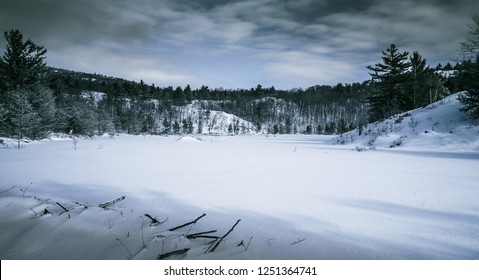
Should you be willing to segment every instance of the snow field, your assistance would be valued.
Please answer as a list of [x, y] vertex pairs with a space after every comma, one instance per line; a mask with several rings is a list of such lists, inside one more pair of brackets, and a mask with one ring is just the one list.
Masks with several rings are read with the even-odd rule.
[[[81, 139], [74, 151], [71, 140], [35, 142], [27, 144], [23, 150], [1, 149], [0, 187], [2, 191], [14, 185], [18, 187], [0, 195], [0, 223], [1, 227], [0, 248], [1, 259], [129, 259], [154, 259], [159, 253], [191, 247], [189, 253], [171, 258], [200, 259], [479, 259], [479, 251], [478, 154], [454, 152], [439, 149], [430, 152], [408, 149], [378, 150], [357, 153], [351, 146], [330, 146], [331, 136], [292, 136], [190, 137], [119, 136], [113, 138]], [[208, 246], [204, 240], [187, 240], [183, 234], [216, 229], [221, 237], [238, 219], [242, 220], [215, 253], [204, 254]], [[166, 229], [194, 220], [203, 213], [208, 214], [195, 225], [172, 233]], [[107, 210], [95, 207], [100, 203], [124, 195], [126, 199]], [[151, 226], [144, 213], [148, 213], [162, 221], [169, 218], [164, 224]], [[56, 201], [74, 210], [64, 214]], [[39, 215], [45, 207], [52, 211], [51, 215]], [[247, 250], [237, 244], [251, 241]], [[89, 205], [86, 209], [74, 201]]]

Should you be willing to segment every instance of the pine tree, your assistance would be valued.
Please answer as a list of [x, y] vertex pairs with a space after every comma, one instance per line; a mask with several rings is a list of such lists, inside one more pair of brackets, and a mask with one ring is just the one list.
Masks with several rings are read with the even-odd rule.
[[29, 134], [33, 126], [36, 115], [33, 110], [32, 106], [29, 101], [27, 97], [31, 94], [25, 89], [9, 90], [5, 96], [5, 112], [2, 123], [3, 129], [6, 135], [11, 136], [15, 136], [18, 140], [18, 148], [20, 148], [20, 142], [24, 137], [24, 136]]
[[479, 118], [479, 15], [474, 15], [472, 18], [473, 23], [469, 25], [469, 33], [466, 41], [461, 43], [461, 47], [465, 60], [463, 64], [463, 70], [459, 74], [459, 79], [464, 81], [466, 93], [460, 96], [460, 101], [464, 104], [463, 110], [470, 113], [475, 118]]
[[46, 137], [48, 133], [52, 131], [55, 127], [55, 117], [56, 107], [54, 98], [52, 90], [49, 89], [42, 86], [35, 86], [30, 95], [30, 103], [35, 114], [35, 119], [31, 131], [31, 135], [32, 139], [41, 139]]
[[369, 115], [370, 113], [370, 121], [380, 120], [403, 111], [411, 108], [411, 100], [406, 93], [407, 92], [406, 87], [407, 77], [406, 73], [411, 64], [408, 61], [409, 52], [400, 52], [394, 44], [391, 44], [390, 47], [383, 51], [382, 63], [378, 63], [373, 66], [367, 66], [367, 69], [374, 71], [370, 73], [372, 80], [376, 87], [376, 94], [368, 99], [368, 102], [370, 106]]
[[433, 73], [426, 65], [426, 61], [416, 50], [410, 58], [410, 87], [412, 102], [412, 108], [417, 108], [424, 105], [428, 104], [429, 99], [427, 86], [428, 80], [433, 78], [431, 74]]
[[473, 60], [477, 60], [479, 55], [479, 15], [477, 14], [472, 16], [472, 23], [468, 25], [469, 30], [468, 35], [465, 41], [461, 42], [461, 50], [464, 56], [465, 61], [469, 59]]
[[181, 127], [178, 121], [176, 119], [173, 124], [173, 130], [174, 134], [180, 134]]
[[19, 30], [12, 30], [4, 33], [7, 44], [4, 56], [0, 58], [0, 80], [3, 82], [0, 89], [0, 106], [4, 107], [1, 119], [0, 131], [9, 136], [16, 136], [19, 140], [24, 137], [29, 137], [35, 139], [46, 137], [46, 133], [54, 129], [55, 102], [52, 91], [40, 84], [47, 70], [46, 69], [45, 59], [46, 49], [33, 43], [29, 38], [25, 43], [23, 37]]
[[38, 46], [29, 39], [24, 42], [22, 33], [18, 30], [4, 31], [4, 36], [7, 42], [6, 50], [3, 57], [0, 60], [0, 78], [3, 82], [3, 90], [11, 90], [31, 86], [38, 83], [45, 76], [46, 70], [45, 55], [47, 51], [43, 46]]

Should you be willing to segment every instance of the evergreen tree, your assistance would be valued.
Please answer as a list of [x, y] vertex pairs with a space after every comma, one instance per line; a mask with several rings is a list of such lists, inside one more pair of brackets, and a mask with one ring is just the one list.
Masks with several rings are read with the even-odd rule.
[[96, 109], [86, 102], [80, 99], [77, 99], [70, 101], [68, 106], [64, 109], [66, 119], [65, 132], [75, 135], [94, 135], [98, 126], [97, 122], [98, 118]]
[[47, 51], [43, 46], [38, 46], [29, 39], [24, 42], [23, 40], [23, 36], [19, 30], [4, 31], [4, 36], [7, 42], [5, 54], [0, 59], [0, 79], [3, 84], [1, 90], [12, 90], [31, 86], [38, 83], [43, 78], [46, 73], [45, 55]]
[[346, 132], [347, 132], [346, 123], [344, 120], [345, 119], [340, 119], [337, 126], [337, 133], [342, 134]]
[[169, 134], [171, 129], [171, 124], [168, 120], [168, 119], [165, 118], [162, 123], [163, 127], [163, 132], [161, 133], [168, 134]]
[[273, 127], [273, 134], [278, 134], [280, 131], [278, 124], [274, 124]]
[[188, 123], [186, 119], [183, 119], [182, 122], [182, 130], [184, 134], [188, 134], [189, 132], [188, 127]]
[[464, 56], [465, 60], [476, 60], [478, 59], [479, 51], [479, 15], [477, 14], [472, 16], [472, 23], [467, 25], [469, 29], [467, 37], [465, 41], [461, 42], [461, 50]]
[[49, 89], [42, 86], [35, 86], [33, 90], [30, 93], [30, 103], [35, 114], [32, 125], [31, 134], [32, 139], [41, 139], [46, 137], [48, 133], [54, 130], [55, 126], [55, 117], [56, 107], [54, 98], [52, 90]]
[[0, 118], [2, 127], [6, 135], [15, 136], [19, 139], [26, 137], [34, 139], [40, 139], [46, 137], [48, 132], [52, 131], [55, 127], [55, 107], [53, 95], [51, 90], [37, 85], [34, 90], [23, 88], [8, 91], [5, 98], [4, 115]]
[[29, 91], [25, 89], [17, 89], [8, 91], [5, 96], [4, 114], [2, 122], [2, 126], [5, 134], [9, 136], [16, 136], [18, 140], [19, 145], [18, 146], [20, 149], [20, 142], [22, 138], [30, 132], [34, 124], [36, 118], [36, 114], [35, 114], [31, 104], [28, 99]]
[[33, 43], [29, 38], [25, 43], [23, 37], [19, 30], [12, 30], [4, 33], [7, 44], [4, 56], [0, 58], [0, 79], [2, 82], [0, 90], [0, 106], [5, 108], [2, 113], [0, 131], [10, 136], [17, 136], [19, 139], [25, 136], [36, 139], [45, 137], [47, 132], [54, 128], [55, 103], [52, 91], [41, 85], [41, 81], [46, 73], [46, 65], [44, 61], [45, 57], [46, 49]]
[[180, 134], [181, 127], [178, 121], [176, 119], [173, 124], [173, 130], [174, 134]]
[[203, 115], [200, 111], [198, 118], [198, 123], [197, 134], [202, 134], [203, 132]]
[[316, 133], [321, 135], [323, 132], [322, 126], [320, 125], [318, 125], [317, 128], [317, 132]]
[[307, 134], [312, 134], [312, 126], [311, 125], [307, 125], [305, 132]]
[[[464, 106], [463, 110], [470, 113], [475, 118], [479, 118], [479, 15], [474, 15], [472, 18], [473, 23], [469, 25], [469, 33], [466, 41], [461, 43], [461, 48], [464, 54], [465, 59], [463, 66], [463, 70], [459, 72], [460, 79], [464, 82], [466, 93], [461, 96], [460, 99]], [[465, 60], [469, 58], [469, 61]]]
[[285, 133], [287, 134], [291, 134], [293, 131], [292, 125], [292, 121], [290, 117], [288, 116], [285, 121]]
[[370, 106], [369, 115], [370, 113], [370, 121], [376, 121], [412, 108], [411, 100], [407, 95], [407, 90], [406, 86], [407, 78], [407, 71], [410, 66], [408, 59], [409, 52], [400, 52], [394, 44], [391, 44], [390, 47], [383, 51], [382, 63], [378, 63], [373, 66], [367, 66], [367, 69], [374, 71], [370, 73], [372, 80], [376, 87], [376, 92], [374, 96], [367, 99]]
[[410, 58], [410, 66], [411, 64], [410, 73], [410, 88], [413, 108], [417, 108], [424, 105], [428, 104], [429, 99], [427, 92], [427, 84], [428, 80], [432, 78], [432, 72], [426, 65], [426, 61], [416, 50]]

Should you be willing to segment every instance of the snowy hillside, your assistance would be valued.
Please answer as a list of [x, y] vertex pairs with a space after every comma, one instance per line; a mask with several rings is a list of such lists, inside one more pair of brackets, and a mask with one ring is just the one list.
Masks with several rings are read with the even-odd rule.
[[193, 124], [193, 132], [201, 134], [223, 135], [232, 134], [253, 134], [257, 132], [256, 128], [252, 123], [232, 114], [226, 113], [222, 111], [210, 110], [202, 109], [201, 101], [196, 100], [185, 106], [178, 107], [179, 115], [184, 119], [190, 119]]
[[479, 127], [476, 121], [472, 120], [467, 114], [461, 111], [462, 106], [457, 97], [462, 93], [456, 93], [423, 108], [418, 109], [389, 118], [387, 120], [370, 124], [365, 127], [344, 134], [334, 140], [335, 143], [351, 145], [357, 149], [386, 148], [416, 149], [427, 150], [462, 151], [479, 151]]

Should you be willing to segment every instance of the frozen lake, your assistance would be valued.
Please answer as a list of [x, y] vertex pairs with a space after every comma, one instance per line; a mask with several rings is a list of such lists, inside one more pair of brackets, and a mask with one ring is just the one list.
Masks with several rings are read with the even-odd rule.
[[[273, 136], [199, 137], [118, 136], [113, 138], [99, 137], [94, 140], [81, 139], [75, 151], [71, 140], [28, 143], [24, 149], [0, 149], [0, 192], [14, 186], [18, 187], [0, 195], [0, 225], [2, 233], [0, 239], [1, 259], [18, 258], [153, 258], [156, 239], [154, 233], [191, 220], [203, 213], [208, 213], [191, 231], [200, 231], [214, 228], [225, 233], [238, 218], [242, 220], [216, 253], [204, 254], [204, 245], [175, 238], [169, 244], [174, 248], [193, 245], [198, 248], [181, 257], [188, 259], [216, 258], [227, 259], [479, 259], [479, 153], [390, 149], [358, 152], [351, 146], [330, 145], [330, 136]], [[28, 209], [39, 205], [22, 197], [31, 196], [49, 199], [74, 208], [73, 201], [94, 205], [122, 195], [127, 198], [118, 205], [122, 216], [110, 216], [107, 227], [105, 217], [96, 222], [87, 219], [85, 211], [78, 215], [75, 227], [63, 225], [66, 214], [37, 217]], [[130, 232], [140, 231], [144, 213], [150, 213], [162, 220], [169, 218], [165, 224], [144, 231], [143, 242], [130, 236]], [[86, 246], [92, 247], [72, 254], [75, 243], [71, 239], [86, 232], [93, 234]], [[144, 248], [139, 254], [126, 252], [119, 239], [130, 249], [142, 243]], [[21, 248], [34, 242], [40, 244], [26, 251]], [[121, 240], [115, 229], [129, 232]], [[248, 248], [235, 246], [242, 241], [249, 242]], [[50, 238], [36, 236], [48, 231]], [[56, 232], [59, 227], [71, 233]], [[49, 217], [49, 223], [38, 222]], [[116, 225], [111, 225], [114, 217]]]

